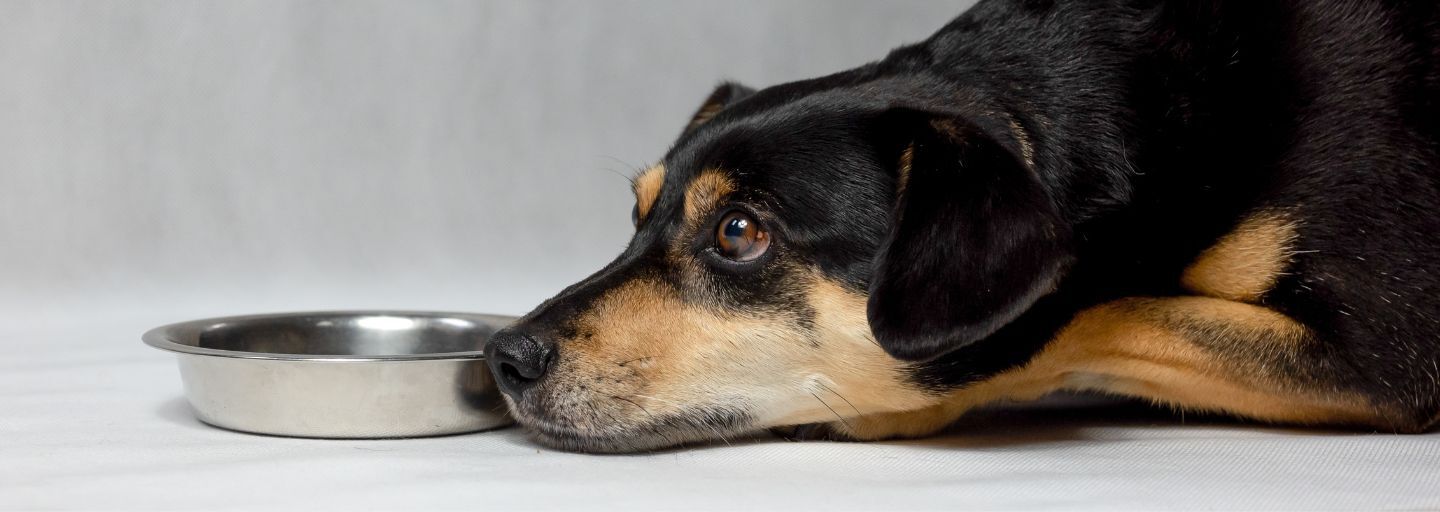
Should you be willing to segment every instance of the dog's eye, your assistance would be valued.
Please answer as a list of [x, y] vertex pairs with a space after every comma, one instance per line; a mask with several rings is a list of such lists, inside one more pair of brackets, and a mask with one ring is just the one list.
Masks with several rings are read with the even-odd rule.
[[722, 218], [717, 228], [716, 239], [716, 248], [719, 253], [726, 258], [738, 261], [751, 261], [764, 254], [770, 243], [768, 234], [748, 215], [742, 212], [732, 212]]

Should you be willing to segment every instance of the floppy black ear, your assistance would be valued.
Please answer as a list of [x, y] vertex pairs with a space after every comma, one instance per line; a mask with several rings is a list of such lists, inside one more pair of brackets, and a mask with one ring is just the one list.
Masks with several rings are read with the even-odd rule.
[[684, 131], [688, 132], [708, 121], [726, 107], [733, 103], [753, 94], [756, 90], [734, 82], [724, 82], [715, 89], [693, 115]]
[[869, 291], [868, 320], [878, 342], [891, 356], [917, 362], [934, 358], [987, 337], [1028, 309], [1036, 300], [1054, 290], [1072, 260], [1069, 229], [1037, 175], [998, 142], [976, 126], [960, 119], [925, 116], [907, 122], [913, 140], [900, 159], [898, 202], [891, 215], [890, 231], [877, 257]]

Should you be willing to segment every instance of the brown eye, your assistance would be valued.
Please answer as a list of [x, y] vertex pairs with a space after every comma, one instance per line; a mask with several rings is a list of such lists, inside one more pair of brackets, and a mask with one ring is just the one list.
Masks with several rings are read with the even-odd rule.
[[722, 218], [717, 228], [716, 239], [716, 248], [719, 253], [726, 258], [742, 262], [754, 260], [765, 253], [770, 243], [768, 235], [750, 216], [742, 212], [732, 212]]

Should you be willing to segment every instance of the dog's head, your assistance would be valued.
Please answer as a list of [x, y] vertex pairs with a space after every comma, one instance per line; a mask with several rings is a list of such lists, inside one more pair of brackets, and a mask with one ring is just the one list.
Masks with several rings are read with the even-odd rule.
[[821, 79], [754, 91], [732, 84], [723, 85], [706, 100], [663, 161], [635, 177], [634, 236], [625, 252], [600, 271], [560, 293], [490, 340], [486, 355], [518, 421], [545, 444], [582, 451], [627, 451], [660, 447], [768, 427], [830, 421], [862, 414], [911, 410], [933, 404], [938, 393], [913, 379], [913, 364], [976, 343], [1013, 319], [1055, 286], [1067, 263], [1067, 232], [1046, 189], [1029, 165], [1029, 144], [1010, 122], [969, 115], [910, 96], [868, 92], [904, 90], [869, 84], [838, 85]]

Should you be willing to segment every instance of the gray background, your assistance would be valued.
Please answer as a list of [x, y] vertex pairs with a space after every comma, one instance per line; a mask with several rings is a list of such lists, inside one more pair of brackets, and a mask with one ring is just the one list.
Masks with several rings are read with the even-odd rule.
[[0, 2], [0, 254], [0, 302], [65, 309], [125, 306], [149, 311], [168, 303], [216, 303], [206, 313], [240, 313], [266, 308], [354, 307], [463, 309], [518, 313], [609, 261], [628, 240], [631, 199], [626, 176], [660, 156], [711, 87], [726, 77], [759, 86], [824, 74], [878, 59], [894, 46], [923, 39], [972, 2], [813, 1], [171, 2]]

